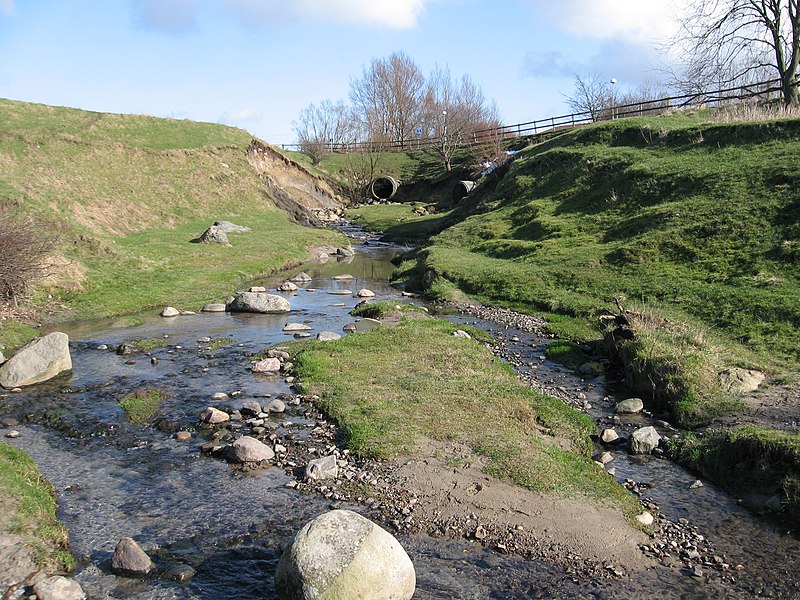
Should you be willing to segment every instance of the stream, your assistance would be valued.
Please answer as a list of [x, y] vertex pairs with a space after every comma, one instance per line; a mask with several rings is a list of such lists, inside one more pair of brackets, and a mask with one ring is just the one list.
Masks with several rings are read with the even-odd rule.
[[[210, 396], [217, 391], [229, 394], [221, 404], [239, 409], [245, 401], [293, 394], [283, 377], [254, 375], [249, 368], [252, 355], [293, 338], [281, 330], [287, 321], [309, 323], [313, 334], [323, 331], [341, 332], [362, 288], [373, 290], [378, 298], [406, 301], [388, 282], [397, 247], [380, 243], [374, 238], [349, 229], [358, 242], [356, 257], [305, 264], [288, 275], [304, 270], [313, 280], [287, 296], [293, 307], [290, 315], [202, 313], [166, 319], [151, 311], [132, 326], [129, 319], [72, 324], [58, 329], [70, 335], [74, 369], [70, 375], [11, 394], [0, 394], [0, 416], [17, 418], [20, 437], [4, 441], [29, 453], [58, 493], [59, 516], [69, 529], [71, 546], [79, 562], [74, 576], [91, 599], [193, 599], [274, 598], [273, 574], [284, 547], [302, 524], [331, 507], [330, 499], [286, 487], [293, 478], [277, 467], [244, 472], [199, 452], [203, 431], [195, 431], [199, 413], [214, 403]], [[707, 483], [692, 490], [696, 478], [669, 461], [652, 457], [634, 457], [616, 450], [612, 464], [617, 480], [637, 482], [642, 496], [659, 507], [661, 515], [673, 522], [684, 520], [701, 533], [730, 566], [741, 565], [726, 581], [710, 568], [700, 577], [687, 573], [680, 563], [661, 565], [626, 578], [579, 582], [554, 565], [497, 552], [470, 541], [405, 534], [397, 536], [414, 561], [418, 581], [415, 599], [596, 598], [693, 598], [800, 597], [800, 576], [794, 567], [800, 557], [800, 544], [794, 534], [746, 511], [731, 497]], [[595, 420], [610, 420], [614, 401], [613, 384], [602, 379], [584, 380], [570, 370], [540, 358], [549, 339], [471, 316], [452, 317], [490, 331], [521, 364], [520, 372], [585, 399]], [[144, 580], [112, 576], [109, 559], [119, 538], [134, 537], [157, 561], [160, 576]], [[118, 403], [124, 395], [151, 386], [165, 391], [168, 396], [154, 427], [128, 423]], [[314, 427], [302, 406], [289, 406], [272, 426], [302, 436]], [[137, 340], [163, 340], [163, 347], [131, 355], [117, 355], [116, 346]], [[189, 566], [197, 572], [187, 583], [172, 582], [169, 576]], [[191, 441], [177, 441], [174, 431], [193, 430]], [[285, 279], [271, 278], [259, 283], [272, 291]], [[333, 276], [351, 273], [353, 280], [333, 280]], [[222, 341], [213, 350], [203, 338]], [[345, 504], [341, 507], [361, 510], [360, 506]], [[330, 293], [351, 289], [353, 294]]]

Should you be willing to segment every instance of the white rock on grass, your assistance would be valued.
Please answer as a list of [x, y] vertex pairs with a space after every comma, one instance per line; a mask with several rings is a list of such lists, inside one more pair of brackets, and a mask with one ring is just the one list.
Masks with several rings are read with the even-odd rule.
[[69, 348], [69, 339], [66, 333], [54, 332], [33, 340], [24, 346], [13, 356], [0, 366], [0, 386], [7, 388], [12, 388], [31, 385], [46, 381], [72, 369], [72, 363]]
[[180, 315], [180, 311], [172, 306], [165, 306], [160, 313], [160, 317], [175, 317]]
[[252, 372], [257, 373], [275, 373], [280, 371], [281, 367], [281, 361], [277, 358], [265, 358], [263, 359], [252, 363]]
[[653, 524], [654, 520], [653, 515], [649, 512], [645, 511], [634, 518], [640, 523], [645, 526], [649, 526]]
[[316, 337], [317, 340], [322, 341], [334, 341], [339, 339], [343, 336], [335, 332], [325, 331], [319, 333]]
[[150, 558], [132, 538], [127, 537], [119, 540], [112, 557], [112, 571], [116, 574], [144, 576], [151, 572], [154, 566]]
[[410, 600], [414, 594], [416, 582], [414, 566], [404, 549], [393, 536], [369, 520], [351, 511], [335, 510], [321, 515], [303, 527], [283, 554], [277, 569], [275, 577], [277, 595], [282, 600], [308, 599], [325, 600]]

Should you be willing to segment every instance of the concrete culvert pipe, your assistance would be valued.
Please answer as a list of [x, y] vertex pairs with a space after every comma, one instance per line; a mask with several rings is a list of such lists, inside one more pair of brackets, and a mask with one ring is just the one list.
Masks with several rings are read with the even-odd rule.
[[371, 193], [374, 198], [378, 200], [390, 200], [396, 193], [400, 183], [390, 176], [379, 176], [371, 183]]
[[462, 180], [457, 183], [453, 189], [452, 198], [454, 202], [458, 202], [468, 194], [475, 188], [476, 184], [474, 181]]

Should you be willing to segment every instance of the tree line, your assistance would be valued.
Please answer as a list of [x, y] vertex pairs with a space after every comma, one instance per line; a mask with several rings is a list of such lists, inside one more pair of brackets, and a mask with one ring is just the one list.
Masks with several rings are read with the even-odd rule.
[[495, 101], [487, 98], [481, 88], [466, 74], [456, 79], [447, 67], [437, 67], [426, 77], [416, 63], [404, 52], [396, 52], [387, 58], [373, 60], [364, 66], [360, 75], [350, 80], [349, 102], [324, 100], [318, 104], [313, 103], [301, 110], [293, 126], [301, 150], [317, 164], [327, 152], [342, 151], [365, 146], [373, 150], [381, 150], [392, 146], [413, 147], [416, 140], [425, 140], [425, 146], [435, 152], [449, 172], [454, 154], [459, 147], [477, 140], [480, 131], [500, 126], [499, 113]]

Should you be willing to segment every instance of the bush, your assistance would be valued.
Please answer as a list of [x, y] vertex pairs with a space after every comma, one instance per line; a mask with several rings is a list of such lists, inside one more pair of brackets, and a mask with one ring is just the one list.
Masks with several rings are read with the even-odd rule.
[[58, 232], [48, 231], [43, 227], [37, 226], [31, 218], [15, 216], [0, 206], [0, 303], [16, 303], [28, 292], [33, 281], [45, 274], [47, 267], [45, 259], [54, 247], [58, 237]]

